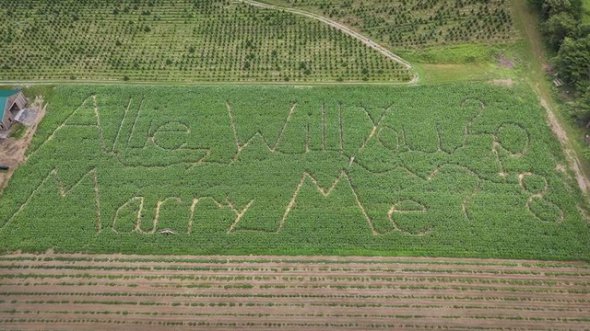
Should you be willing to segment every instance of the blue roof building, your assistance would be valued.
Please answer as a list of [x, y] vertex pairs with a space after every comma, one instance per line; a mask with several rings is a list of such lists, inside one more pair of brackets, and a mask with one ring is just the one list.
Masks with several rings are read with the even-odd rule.
[[13, 89], [1, 90], [0, 88], [0, 131], [4, 131], [10, 129], [15, 120], [15, 118], [18, 112], [25, 108], [27, 102], [22, 90], [18, 89]]

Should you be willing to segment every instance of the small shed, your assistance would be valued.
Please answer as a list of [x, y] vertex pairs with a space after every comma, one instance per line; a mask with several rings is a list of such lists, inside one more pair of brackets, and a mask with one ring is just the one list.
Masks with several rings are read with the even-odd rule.
[[0, 89], [0, 132], [9, 130], [16, 120], [17, 114], [23, 110], [26, 106], [27, 102], [26, 98], [20, 89], [16, 89], [4, 90]]

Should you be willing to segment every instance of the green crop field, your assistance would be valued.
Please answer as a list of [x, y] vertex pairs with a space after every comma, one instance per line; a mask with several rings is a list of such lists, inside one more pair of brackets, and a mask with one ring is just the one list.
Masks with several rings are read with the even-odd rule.
[[590, 23], [590, 0], [583, 0], [583, 3], [582, 1], [584, 12], [583, 17], [583, 21], [586, 23]]
[[50, 248], [66, 252], [115, 252], [195, 254], [349, 254], [464, 256], [574, 259], [587, 258], [590, 251], [588, 224], [581, 214], [582, 196], [568, 172], [560, 147], [544, 121], [544, 113], [531, 90], [518, 84], [511, 88], [482, 83], [414, 87], [356, 86], [228, 86], [174, 87], [60, 86], [52, 90], [47, 114], [29, 150], [27, 162], [18, 169], [0, 199], [0, 239], [2, 250], [42, 251]]
[[361, 31], [382, 42], [393, 49], [468, 43], [508, 43], [516, 38], [512, 20], [509, 0], [438, 0], [434, 1], [412, 0], [399, 1], [383, 0], [347, 0], [343, 1], [325, 0], [263, 0], [264, 2], [283, 6], [298, 8], [318, 13]]
[[359, 41], [317, 20], [276, 10], [262, 9], [236, 1], [220, 0], [124, 0], [72, 0], [62, 1], [6, 0], [0, 7], [0, 54], [0, 80], [96, 80], [176, 82], [212, 81], [229, 82], [262, 81], [372, 81], [405, 82], [414, 76], [406, 67], [365, 46]]

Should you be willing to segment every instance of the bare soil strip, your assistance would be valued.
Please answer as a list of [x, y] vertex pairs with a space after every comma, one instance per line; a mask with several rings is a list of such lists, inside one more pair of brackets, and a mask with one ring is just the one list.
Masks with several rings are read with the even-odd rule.
[[574, 150], [570, 146], [569, 138], [556, 116], [554, 111], [544, 97], [538, 92], [543, 108], [547, 111], [547, 118], [552, 131], [558, 139], [563, 149], [570, 168], [573, 172], [579, 187], [583, 193], [587, 195], [590, 189], [590, 180], [586, 177], [581, 169], [580, 162]]
[[92, 330], [97, 329], [120, 330], [171, 329], [177, 330], [212, 329], [306, 329], [310, 330], [327, 329], [365, 330], [382, 328], [391, 329], [477, 329], [492, 330], [509, 328], [542, 330], [547, 329], [584, 330], [590, 323], [590, 265], [583, 262], [551, 262], [547, 261], [388, 257], [173, 256], [47, 254], [13, 254], [0, 256], [0, 329], [37, 330]]

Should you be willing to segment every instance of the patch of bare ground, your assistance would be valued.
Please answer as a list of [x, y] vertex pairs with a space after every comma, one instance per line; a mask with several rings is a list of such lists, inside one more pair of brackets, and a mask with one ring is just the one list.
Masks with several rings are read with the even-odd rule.
[[0, 164], [8, 166], [9, 170], [6, 172], [0, 172], [0, 197], [4, 188], [5, 188], [16, 168], [25, 161], [25, 154], [27, 149], [30, 144], [38, 126], [45, 114], [46, 106], [42, 97], [38, 96], [33, 103], [31, 108], [32, 108], [36, 111], [37, 115], [35, 122], [33, 125], [27, 128], [25, 134], [19, 139], [10, 138], [4, 139], [0, 139]]
[[97, 255], [47, 253], [39, 255], [29, 254], [0, 255], [0, 329], [127, 330], [261, 329], [284, 330], [350, 329], [355, 330], [382, 329], [535, 329], [560, 329], [583, 330], [590, 324], [590, 265], [583, 262], [551, 262], [545, 261], [383, 257], [182, 256]]
[[497, 79], [495, 80], [491, 80], [490, 83], [494, 85], [507, 87], [511, 87], [514, 85], [514, 81], [511, 79]]
[[513, 60], [509, 58], [504, 55], [500, 55], [498, 59], [498, 63], [501, 67], [509, 69], [513, 69], [515, 66], [514, 60]]

